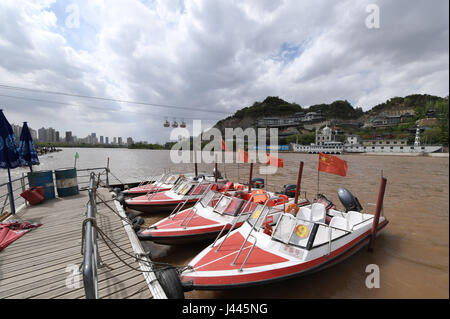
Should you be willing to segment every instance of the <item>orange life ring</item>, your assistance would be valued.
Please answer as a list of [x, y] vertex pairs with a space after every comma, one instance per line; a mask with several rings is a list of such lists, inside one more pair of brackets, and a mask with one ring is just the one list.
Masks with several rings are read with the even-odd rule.
[[297, 214], [299, 210], [299, 206], [297, 204], [293, 203], [292, 203], [286, 207], [285, 212], [288, 213], [292, 213], [290, 212], [294, 210], [294, 211], [293, 215], [296, 216], [296, 214]]

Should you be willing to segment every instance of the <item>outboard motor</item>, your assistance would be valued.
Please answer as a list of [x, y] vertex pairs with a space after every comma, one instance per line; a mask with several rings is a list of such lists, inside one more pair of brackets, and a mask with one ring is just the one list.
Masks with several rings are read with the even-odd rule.
[[358, 199], [351, 194], [348, 190], [342, 187], [340, 187], [337, 192], [338, 196], [346, 211], [346, 212], [351, 211], [355, 211], [359, 212], [363, 209]]
[[194, 181], [198, 181], [200, 179], [205, 179], [205, 178], [204, 174], [201, 174], [193, 178]]
[[257, 188], [259, 189], [264, 188], [264, 179], [262, 178], [254, 178], [251, 180], [252, 186], [253, 188]]
[[[218, 169], [217, 174], [217, 179], [221, 179], [222, 178], [221, 173]], [[215, 167], [212, 172], [212, 176], [214, 177], [216, 172]]]
[[281, 193], [291, 198], [293, 198], [295, 197], [296, 189], [296, 185], [294, 184], [288, 184], [284, 185], [282, 190]]

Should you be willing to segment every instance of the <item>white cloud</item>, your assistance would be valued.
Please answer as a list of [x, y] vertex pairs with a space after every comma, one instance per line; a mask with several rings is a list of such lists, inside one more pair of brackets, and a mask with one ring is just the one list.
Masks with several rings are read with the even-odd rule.
[[[87, 95], [230, 112], [272, 95], [306, 106], [341, 99], [346, 99], [366, 109], [393, 96], [401, 96], [413, 93], [448, 95], [448, 1], [375, 1], [380, 8], [380, 29], [366, 29], [366, 5], [374, 1], [346, 1], [301, 2], [292, 0], [266, 1], [223, 1], [189, 0], [154, 1], [120, 0], [96, 1], [74, 1], [80, 8], [80, 28], [68, 28], [65, 24], [67, 3], [62, 1], [37, 1], [33, 2], [5, 1], [0, 2], [0, 83]], [[20, 95], [31, 98], [56, 100], [81, 106], [68, 106], [18, 100], [0, 96], [0, 100], [10, 121], [28, 120], [31, 127], [52, 126], [62, 131], [71, 130], [80, 137], [94, 131], [99, 135], [119, 136], [166, 141], [170, 132], [162, 129], [162, 119], [182, 118], [219, 119], [227, 115], [83, 99], [0, 89], [0, 94]]]

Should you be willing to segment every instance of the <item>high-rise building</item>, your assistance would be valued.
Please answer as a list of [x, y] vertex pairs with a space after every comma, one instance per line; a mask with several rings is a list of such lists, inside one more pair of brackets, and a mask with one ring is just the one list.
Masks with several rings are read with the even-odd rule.
[[117, 138], [115, 137], [113, 137], [113, 144], [117, 144]]
[[12, 128], [17, 141], [19, 141], [22, 127], [20, 125], [12, 124], [11, 126]]
[[73, 137], [72, 136], [72, 132], [70, 131], [66, 131], [65, 134], [65, 142], [68, 143], [73, 143], [74, 141]]
[[127, 140], [127, 145], [129, 146], [133, 144], [133, 139], [130, 137], [128, 137]]
[[56, 131], [56, 142], [60, 142], [60, 135], [59, 131]]
[[46, 129], [47, 133], [47, 142], [56, 142], [56, 133], [55, 129], [54, 129], [50, 127], [51, 128]]
[[98, 138], [96, 137], [96, 133], [91, 133], [90, 138], [90, 144], [98, 144]]
[[102, 136], [100, 136], [100, 144], [104, 144], [104, 137]]
[[121, 145], [122, 145], [122, 137], [118, 137], [118, 144]]
[[[44, 127], [43, 127], [39, 129], [38, 132], [39, 137], [38, 137], [40, 142], [44, 142], [42, 143], [48, 142], [47, 131]], [[67, 132], [66, 133], [67, 135]]]
[[29, 127], [29, 129], [31, 136], [33, 140], [33, 141], [37, 141], [38, 140], [38, 136], [37, 131]]
[[109, 144], [109, 137], [105, 137], [105, 144]]

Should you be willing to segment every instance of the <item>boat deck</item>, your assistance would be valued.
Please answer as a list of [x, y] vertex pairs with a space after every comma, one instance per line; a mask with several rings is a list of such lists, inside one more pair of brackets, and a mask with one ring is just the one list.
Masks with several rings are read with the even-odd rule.
[[[26, 298], [47, 299], [59, 298], [68, 299], [74, 299], [85, 298], [82, 273], [76, 271], [83, 261], [81, 251], [82, 225], [85, 215], [88, 198], [88, 191], [81, 191], [79, 195], [69, 197], [52, 199], [36, 206], [27, 206], [16, 215], [21, 219], [42, 224], [39, 228], [30, 231], [0, 252], [0, 299], [7, 298], [22, 299]], [[98, 243], [100, 259], [109, 267], [102, 267], [98, 269], [98, 284], [99, 298], [115, 298], [119, 299], [134, 298], [146, 299], [153, 297], [144, 273], [130, 269], [113, 254], [99, 236]], [[112, 212], [106, 205], [99, 202], [97, 206], [97, 225], [116, 243], [130, 254], [134, 255], [132, 244], [133, 240], [125, 228], [121, 218]], [[117, 254], [129, 264], [135, 268], [141, 267], [134, 258], [116, 249]], [[97, 193], [106, 200], [112, 200], [109, 190], [100, 188]], [[117, 208], [112, 202], [108, 202], [109, 206], [117, 212]]]

